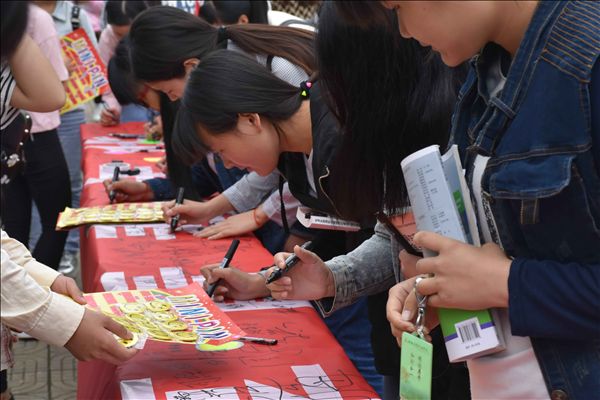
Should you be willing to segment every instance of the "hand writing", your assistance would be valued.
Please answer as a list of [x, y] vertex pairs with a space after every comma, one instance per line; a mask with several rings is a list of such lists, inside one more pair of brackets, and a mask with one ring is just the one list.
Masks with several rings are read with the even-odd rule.
[[[294, 252], [301, 259], [292, 269], [279, 279], [268, 285], [274, 298], [279, 299], [313, 300], [335, 296], [335, 291], [333, 273], [317, 255], [310, 251], [303, 249], [299, 246], [294, 246]], [[275, 265], [281, 268], [285, 268], [285, 259], [291, 255], [290, 253], [277, 253], [274, 258]], [[268, 277], [273, 272], [274, 268], [271, 268], [266, 275]]]
[[204, 266], [201, 270], [202, 275], [206, 278], [204, 285], [205, 290], [209, 285], [221, 279], [220, 283], [217, 287], [213, 295], [213, 299], [218, 302], [223, 301], [225, 297], [240, 300], [249, 300], [268, 296], [270, 293], [266, 286], [264, 277], [259, 274], [250, 274], [233, 267], [224, 269], [220, 268], [218, 264]]
[[109, 194], [111, 190], [115, 190], [115, 201], [119, 203], [122, 202], [143, 202], [152, 201], [154, 198], [154, 194], [148, 184], [144, 182], [139, 182], [133, 179], [125, 179], [114, 182], [109, 179], [103, 181], [106, 193]]

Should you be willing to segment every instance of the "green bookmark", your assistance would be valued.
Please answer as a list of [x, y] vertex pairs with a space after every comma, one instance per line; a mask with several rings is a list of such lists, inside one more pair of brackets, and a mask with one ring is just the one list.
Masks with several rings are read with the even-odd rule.
[[400, 396], [402, 400], [431, 400], [432, 363], [433, 348], [432, 344], [417, 336], [404, 332], [402, 336], [402, 341], [400, 371]]

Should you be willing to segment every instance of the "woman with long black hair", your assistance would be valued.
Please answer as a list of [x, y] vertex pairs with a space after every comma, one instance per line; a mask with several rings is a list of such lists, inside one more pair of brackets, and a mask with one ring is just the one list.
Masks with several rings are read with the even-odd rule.
[[313, 50], [313, 33], [305, 30], [260, 24], [240, 24], [217, 28], [197, 17], [173, 7], [159, 6], [147, 10], [139, 15], [133, 23], [130, 31], [132, 68], [137, 78], [148, 83], [150, 87], [165, 92], [172, 100], [182, 96], [187, 75], [195, 65], [214, 50], [225, 48], [240, 51], [253, 56], [260, 62], [269, 67], [275, 75], [294, 84], [299, 84], [306, 75], [310, 76], [315, 70], [316, 63]]
[[143, 82], [136, 80], [131, 69], [129, 57], [129, 39], [127, 35], [118, 44], [113, 55], [108, 64], [108, 77], [112, 91], [119, 103], [124, 105], [133, 104], [140, 105], [159, 112], [163, 121], [163, 131], [169, 180], [167, 181], [156, 178], [143, 182], [138, 182], [131, 180], [124, 180], [116, 182], [105, 181], [105, 185], [108, 192], [115, 190], [117, 201], [138, 201], [165, 200], [175, 198], [176, 187], [184, 187], [187, 198], [197, 200], [211, 195], [218, 189], [218, 181], [216, 176], [210, 174], [205, 176], [202, 183], [207, 185], [199, 185], [194, 180], [189, 167], [183, 164], [174, 156], [171, 146], [171, 135], [172, 129], [179, 105], [179, 101], [171, 102], [165, 94], [154, 90], [146, 86]]
[[[227, 47], [253, 56], [261, 63], [269, 68], [274, 75], [295, 85], [307, 79], [314, 71], [313, 33], [298, 29], [257, 24], [238, 25], [216, 28], [199, 18], [172, 7], [154, 7], [140, 14], [131, 27], [130, 33], [132, 66], [136, 78], [143, 81], [150, 87], [167, 94], [172, 101], [182, 96], [187, 76], [193, 67], [212, 51]], [[202, 203], [188, 201], [174, 209], [174, 201], [163, 208], [168, 217], [177, 213], [190, 223], [200, 223], [229, 211], [241, 212], [228, 222], [240, 221], [245, 230], [240, 234], [261, 228], [272, 220], [284, 226], [288, 216], [281, 214], [281, 207], [256, 207], [269, 196], [269, 204], [279, 204], [278, 179], [277, 173], [264, 178], [250, 173], [209, 201]], [[221, 231], [211, 238], [220, 238], [225, 233]], [[293, 232], [286, 240], [295, 241]], [[288, 198], [285, 186], [281, 192]], [[288, 209], [285, 214], [294, 215], [295, 210], [290, 213]], [[217, 162], [216, 166], [222, 169], [222, 164]]]
[[[213, 159], [209, 162], [207, 158], [189, 167], [180, 162], [172, 150], [171, 141], [172, 130], [179, 105], [179, 101], [171, 102], [166, 94], [153, 90], [143, 83], [135, 79], [130, 67], [129, 56], [129, 40], [126, 36], [118, 45], [115, 52], [108, 65], [108, 78], [114, 94], [121, 104], [139, 104], [159, 112], [164, 123], [163, 131], [167, 165], [167, 171], [168, 179], [160, 178], [155, 178], [139, 182], [132, 180], [122, 180], [115, 182], [108, 180], [104, 181], [107, 194], [114, 190], [116, 201], [157, 201], [174, 199], [177, 187], [183, 187], [188, 203], [197, 204], [189, 200], [201, 200], [228, 188], [243, 177], [247, 172], [235, 168], [227, 169]], [[254, 232], [264, 246], [272, 253], [280, 251], [287, 236], [281, 227], [274, 222], [270, 221]], [[215, 217], [223, 213], [215, 213]]]
[[[219, 154], [227, 167], [247, 168], [264, 177], [278, 170], [284, 176], [294, 197], [311, 209], [337, 215], [334, 203], [330, 199], [328, 184], [329, 166], [335, 155], [340, 136], [338, 125], [321, 97], [319, 84], [309, 82], [294, 86], [276, 77], [265, 68], [252, 59], [237, 52], [220, 50], [206, 57], [190, 74], [173, 137], [173, 149], [182, 160], [192, 163], [212, 152]], [[368, 337], [370, 331], [365, 302], [361, 301], [340, 311], [325, 321], [341, 343], [352, 361], [376, 390], [381, 391], [381, 378], [375, 371]], [[315, 252], [325, 258], [345, 253], [372, 234], [372, 228], [367, 226], [358, 233], [323, 230], [314, 234]], [[259, 275], [244, 275], [254, 281], [247, 283], [257, 290], [254, 297], [268, 294], [264, 279]], [[218, 293], [223, 294], [221, 287]]]
[[[323, 264], [321, 260], [310, 260], [330, 272], [326, 276], [335, 280], [335, 301], [319, 301], [325, 315], [365, 295], [369, 295], [369, 314], [374, 327], [372, 341], [377, 369], [384, 377], [384, 399], [398, 399], [399, 351], [386, 318], [387, 291], [395, 282], [405, 278], [398, 259], [403, 246], [396, 227], [403, 224], [402, 215], [409, 205], [399, 160], [415, 151], [432, 144], [447, 144], [452, 108], [464, 74], [464, 67], [453, 70], [445, 66], [437, 56], [412, 41], [400, 38], [395, 16], [375, 2], [362, 2], [361, 6], [369, 9], [370, 23], [365, 28], [346, 22], [337, 9], [351, 6], [327, 3], [321, 10], [316, 46], [321, 84], [344, 133], [338, 154], [332, 170], [331, 194], [339, 210], [346, 218], [357, 219], [376, 214], [381, 222], [375, 228], [375, 235], [350, 254], [338, 257]], [[441, 333], [437, 330], [431, 333], [437, 345], [434, 350], [433, 398], [469, 398], [467, 372], [463, 365], [449, 366]], [[299, 267], [297, 273], [290, 273], [293, 291], [284, 279], [272, 286], [273, 295], [297, 298], [296, 290], [309, 290], [311, 284], [300, 278], [313, 274]], [[306, 292], [301, 298], [318, 299], [318, 295]], [[318, 283], [315, 288], [323, 289], [325, 280]], [[377, 283], [367, 287], [366, 282]]]

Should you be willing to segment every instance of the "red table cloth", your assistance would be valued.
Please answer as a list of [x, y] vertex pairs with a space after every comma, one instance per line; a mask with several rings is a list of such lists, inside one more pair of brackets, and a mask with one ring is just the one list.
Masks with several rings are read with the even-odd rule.
[[[99, 361], [78, 363], [78, 399], [168, 399], [173, 400], [234, 399], [369, 399], [378, 397], [356, 369], [316, 312], [307, 302], [287, 302], [258, 299], [254, 301], [230, 301], [220, 305], [236, 323], [251, 336], [277, 338], [279, 343], [274, 346], [235, 342], [233, 350], [205, 352], [196, 350], [194, 346], [148, 341], [145, 348], [131, 360], [118, 367]], [[85, 292], [150, 288], [169, 288], [180, 287], [201, 279], [200, 266], [221, 261], [230, 243], [230, 239], [211, 241], [194, 237], [187, 230], [170, 235], [166, 224], [141, 225], [95, 225], [81, 229], [81, 251], [83, 286]], [[153, 175], [160, 173], [151, 159], [163, 156], [163, 149], [134, 140], [113, 141], [110, 133], [142, 133], [142, 124], [130, 123], [112, 127], [102, 127], [96, 123], [83, 125], [81, 131], [83, 149], [82, 166], [85, 184], [81, 198], [81, 207], [109, 204], [108, 198], [101, 183], [99, 173], [102, 164], [117, 160], [136, 166], [151, 166]], [[273, 258], [253, 235], [243, 237], [231, 265], [252, 273], [272, 263]]]

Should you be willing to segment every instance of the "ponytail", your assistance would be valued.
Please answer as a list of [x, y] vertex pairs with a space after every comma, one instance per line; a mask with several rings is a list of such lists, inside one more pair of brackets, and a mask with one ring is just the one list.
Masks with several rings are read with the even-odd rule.
[[316, 62], [314, 58], [313, 43], [314, 34], [300, 29], [257, 24], [235, 25], [220, 29], [209, 24], [200, 18], [174, 7], [158, 6], [149, 9], [140, 14], [133, 23], [130, 30], [132, 67], [136, 78], [146, 81], [160, 81], [185, 76], [184, 61], [191, 58], [197, 58], [202, 61], [210, 53], [227, 45], [226, 39], [230, 40], [243, 51], [252, 55], [267, 55], [281, 57], [300, 67], [310, 76], [316, 68]]
[[303, 69], [310, 76], [317, 70], [314, 52], [314, 33], [306, 30], [297, 28], [255, 24], [239, 24], [227, 27], [228, 36], [231, 41], [243, 51], [249, 54], [262, 55], [269, 55], [284, 58]]

